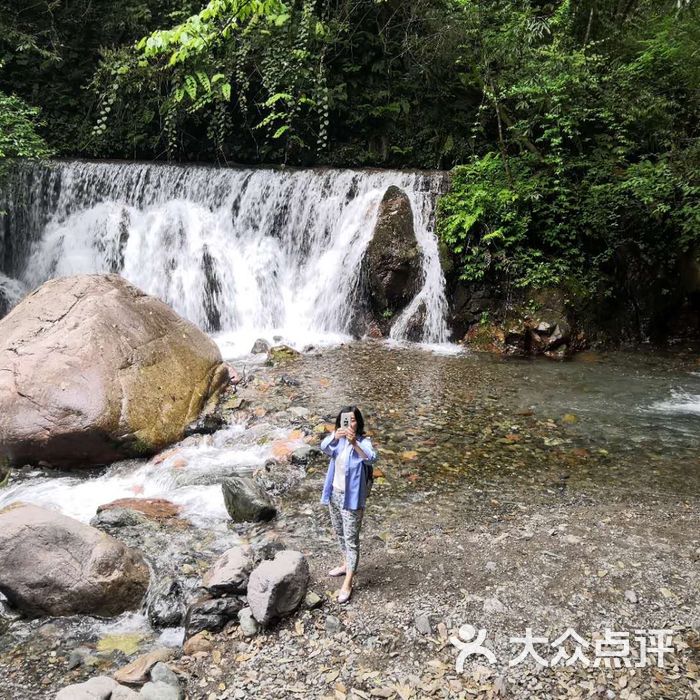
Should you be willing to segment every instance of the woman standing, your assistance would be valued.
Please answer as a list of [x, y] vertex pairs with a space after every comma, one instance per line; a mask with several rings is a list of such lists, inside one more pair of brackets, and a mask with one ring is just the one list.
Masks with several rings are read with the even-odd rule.
[[[346, 603], [351, 595], [353, 578], [358, 566], [359, 558], [360, 531], [368, 488], [367, 469], [372, 469], [372, 464], [376, 459], [376, 454], [369, 439], [364, 434], [364, 420], [361, 412], [355, 405], [341, 409], [335, 421], [335, 430], [322, 441], [320, 449], [331, 458], [325, 480], [321, 502], [329, 505], [331, 521], [344, 555], [343, 564], [328, 572], [330, 576], [345, 576], [338, 597], [338, 603]], [[348, 427], [341, 427], [341, 416], [345, 413], [352, 413]]]

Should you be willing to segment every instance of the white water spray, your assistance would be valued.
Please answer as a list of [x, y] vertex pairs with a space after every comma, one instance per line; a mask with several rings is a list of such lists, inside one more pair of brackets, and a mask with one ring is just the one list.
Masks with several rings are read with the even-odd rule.
[[391, 329], [392, 339], [405, 339], [409, 325], [422, 327], [422, 343], [447, 342], [445, 286], [433, 230], [435, 201], [442, 182], [442, 175], [387, 171], [231, 169], [158, 165], [71, 162], [24, 170], [15, 186], [26, 191], [24, 225], [30, 242], [17, 275], [29, 289], [53, 277], [92, 272], [119, 272], [138, 287], [163, 299], [179, 313], [208, 331], [220, 331], [219, 342], [235, 354], [248, 351], [254, 338], [279, 336], [292, 345], [334, 342], [348, 338], [357, 306], [361, 261], [371, 237], [381, 199], [390, 184], [402, 188], [410, 198], [417, 240], [423, 252], [422, 287]]

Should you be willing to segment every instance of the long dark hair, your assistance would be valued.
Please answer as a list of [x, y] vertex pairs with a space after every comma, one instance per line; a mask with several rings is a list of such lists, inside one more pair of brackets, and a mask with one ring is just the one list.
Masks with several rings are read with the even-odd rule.
[[348, 406], [341, 409], [336, 418], [335, 423], [335, 428], [336, 430], [340, 428], [341, 417], [342, 413], [352, 412], [357, 422], [357, 427], [356, 434], [360, 436], [364, 435], [364, 419], [360, 410], [357, 406]]

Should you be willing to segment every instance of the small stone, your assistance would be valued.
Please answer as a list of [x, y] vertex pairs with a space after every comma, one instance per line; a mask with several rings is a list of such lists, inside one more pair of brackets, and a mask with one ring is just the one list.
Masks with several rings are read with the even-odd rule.
[[309, 445], [302, 445], [293, 451], [290, 456], [291, 463], [297, 465], [302, 465], [307, 464], [310, 459], [314, 454], [319, 453], [319, 450]]
[[320, 607], [323, 601], [323, 599], [316, 593], [312, 591], [307, 591], [304, 601], [304, 607], [307, 609], [314, 609]]
[[495, 572], [497, 567], [496, 562], [492, 561], [488, 561], [485, 565], [485, 570], [489, 572]]
[[254, 344], [251, 350], [251, 354], [256, 354], [267, 353], [270, 349], [270, 344], [266, 340], [262, 339], [257, 339]]
[[501, 601], [496, 598], [485, 598], [483, 602], [483, 611], [487, 613], [506, 613], [506, 608]]
[[299, 418], [304, 418], [308, 417], [310, 413], [309, 409], [301, 406], [292, 406], [287, 409], [289, 413]]
[[414, 621], [416, 629], [423, 634], [428, 635], [432, 634], [432, 629], [430, 619], [428, 615], [423, 613], [420, 613], [415, 615]]
[[208, 636], [204, 631], [195, 635], [186, 641], [183, 647], [183, 653], [186, 655], [192, 655], [198, 652], [206, 652], [211, 650], [213, 646]]
[[241, 630], [246, 637], [251, 637], [257, 634], [259, 629], [258, 624], [253, 615], [252, 610], [248, 607], [239, 610], [238, 617]]
[[162, 662], [158, 662], [151, 670], [150, 677], [153, 682], [163, 682], [179, 688], [179, 680], [176, 674], [172, 671], [168, 665]]
[[83, 664], [84, 664], [85, 658], [90, 655], [90, 650], [85, 647], [78, 647], [70, 652], [67, 664], [67, 669], [72, 670]]
[[333, 635], [339, 632], [341, 628], [340, 620], [336, 617], [332, 615], [327, 615], [325, 623], [325, 629], [327, 634]]
[[624, 596], [625, 594], [625, 599], [631, 603], [635, 604], [638, 602], [638, 598], [636, 592], [632, 590], [626, 590]]

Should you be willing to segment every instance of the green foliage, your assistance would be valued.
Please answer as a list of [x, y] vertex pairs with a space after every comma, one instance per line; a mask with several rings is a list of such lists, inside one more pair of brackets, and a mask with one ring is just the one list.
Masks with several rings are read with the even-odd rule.
[[225, 160], [230, 154], [229, 142], [237, 127], [243, 127], [255, 141], [257, 131], [263, 135], [263, 152], [284, 160], [307, 149], [326, 148], [329, 119], [322, 45], [316, 40], [324, 34], [323, 24], [314, 16], [314, 3], [309, 0], [288, 6], [279, 0], [211, 0], [201, 11], [168, 30], [158, 30], [142, 38], [133, 49], [123, 49], [115, 54], [106, 54], [93, 86], [100, 91], [101, 110], [93, 134], [98, 139], [106, 135], [108, 123], [128, 122], [130, 117], [123, 108], [113, 117], [110, 113], [116, 102], [124, 106], [130, 101], [135, 85], [151, 99], [162, 118], [162, 134], [168, 154], [173, 158], [181, 151], [185, 134], [195, 125], [206, 125], [206, 137], [213, 152]]
[[28, 158], [47, 157], [50, 152], [42, 137], [38, 135], [36, 129], [41, 123], [39, 119], [39, 109], [28, 105], [18, 97], [0, 92], [0, 159], [11, 158]]
[[[23, 158], [43, 158], [51, 155], [51, 151], [37, 130], [42, 124], [39, 116], [40, 110], [27, 104], [24, 100], [15, 95], [8, 95], [0, 90], [0, 180], [6, 173], [6, 164], [8, 159]], [[0, 71], [4, 68], [0, 62]]]
[[0, 151], [7, 156], [44, 155], [48, 146], [60, 155], [276, 163], [443, 168], [455, 166], [451, 189], [439, 205], [438, 229], [462, 279], [510, 288], [567, 285], [578, 293], [632, 294], [671, 288], [679, 257], [700, 243], [700, 23], [696, 4], [687, 0], [364, 0], [211, 0], [203, 6], [203, 0], [79, 0], [69, 3], [6, 1], [0, 23], [0, 116]]
[[700, 241], [699, 134], [700, 27], [690, 10], [678, 11], [674, 3], [631, 2], [627, 19], [615, 15], [610, 2], [571, 3], [565, 0], [542, 7], [536, 3], [462, 0], [470, 28], [464, 62], [475, 66], [468, 76], [482, 90], [482, 103], [471, 130], [480, 151], [467, 164], [454, 169], [451, 191], [440, 202], [438, 231], [457, 259], [462, 279], [472, 281], [487, 279], [505, 286], [540, 287], [567, 282], [590, 292], [612, 287], [611, 276], [619, 275], [619, 255], [634, 260], [650, 281], [672, 275], [679, 256]]

